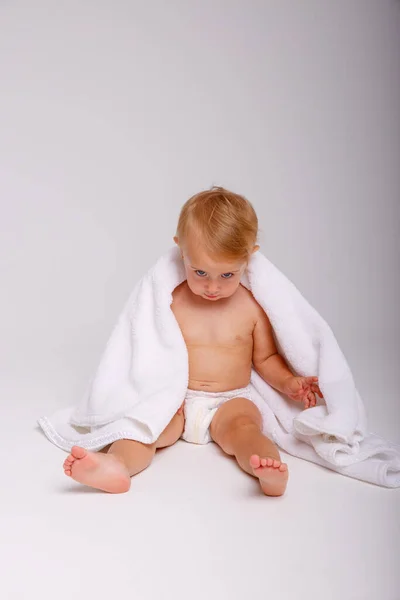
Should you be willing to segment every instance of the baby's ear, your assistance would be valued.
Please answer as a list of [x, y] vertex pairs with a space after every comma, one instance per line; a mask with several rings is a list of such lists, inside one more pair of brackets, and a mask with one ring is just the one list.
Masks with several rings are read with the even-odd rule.
[[173, 239], [175, 243], [178, 247], [180, 251], [182, 259], [184, 258], [182, 249], [179, 244], [179, 240], [177, 236], [173, 236], [175, 237]]
[[257, 253], [255, 252], [259, 251], [260, 247], [259, 245], [255, 245], [252, 251], [252, 254]]

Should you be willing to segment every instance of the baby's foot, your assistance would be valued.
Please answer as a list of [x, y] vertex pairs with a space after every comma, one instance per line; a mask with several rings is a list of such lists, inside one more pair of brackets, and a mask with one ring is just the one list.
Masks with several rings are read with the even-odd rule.
[[104, 454], [96, 452], [90, 452], [78, 446], [74, 446], [63, 465], [65, 474], [71, 477], [77, 481], [88, 486], [112, 493], [120, 493], [127, 492], [130, 487], [130, 478], [129, 473], [125, 466], [113, 454]]
[[271, 458], [260, 458], [257, 454], [250, 457], [250, 465], [255, 476], [259, 479], [261, 487], [264, 493], [269, 496], [280, 496], [284, 494], [287, 485], [288, 475], [288, 469], [286, 464]]

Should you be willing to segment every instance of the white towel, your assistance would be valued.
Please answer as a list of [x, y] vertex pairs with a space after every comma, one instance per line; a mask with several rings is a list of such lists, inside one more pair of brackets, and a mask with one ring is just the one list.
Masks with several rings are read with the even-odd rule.
[[[303, 376], [318, 376], [324, 401], [319, 400], [316, 407], [306, 410], [274, 390], [253, 369], [251, 377], [252, 395], [263, 413], [265, 434], [284, 450], [293, 455], [319, 464], [345, 475], [387, 487], [400, 487], [400, 447], [367, 432], [365, 411], [348, 365], [330, 328], [288, 279], [258, 251], [252, 258], [242, 280], [268, 315], [275, 333], [278, 348], [294, 372]], [[174, 288], [185, 280], [185, 273], [179, 249], [173, 248], [141, 279], [134, 289], [109, 340], [94, 378], [80, 404], [57, 411], [51, 418], [40, 418], [39, 423], [49, 440], [68, 452], [74, 444], [97, 451], [117, 439], [132, 439], [148, 444], [156, 440], [183, 402], [188, 384], [188, 363], [187, 350], [179, 327], [170, 307]]]

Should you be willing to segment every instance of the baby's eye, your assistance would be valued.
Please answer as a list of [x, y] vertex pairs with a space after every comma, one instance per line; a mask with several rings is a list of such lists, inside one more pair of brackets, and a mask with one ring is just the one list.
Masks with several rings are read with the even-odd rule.
[[195, 271], [196, 275], [199, 275], [197, 276], [202, 277], [206, 276], [206, 272], [205, 272], [201, 270], [197, 270]]
[[231, 279], [229, 278], [233, 277], [233, 273], [225, 273], [220, 276], [225, 279]]

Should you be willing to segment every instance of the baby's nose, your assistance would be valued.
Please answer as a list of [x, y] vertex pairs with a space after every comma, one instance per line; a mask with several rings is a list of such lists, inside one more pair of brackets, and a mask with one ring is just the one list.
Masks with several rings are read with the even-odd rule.
[[207, 291], [211, 294], [212, 294], [218, 291], [218, 287], [216, 283], [209, 283], [207, 287]]

